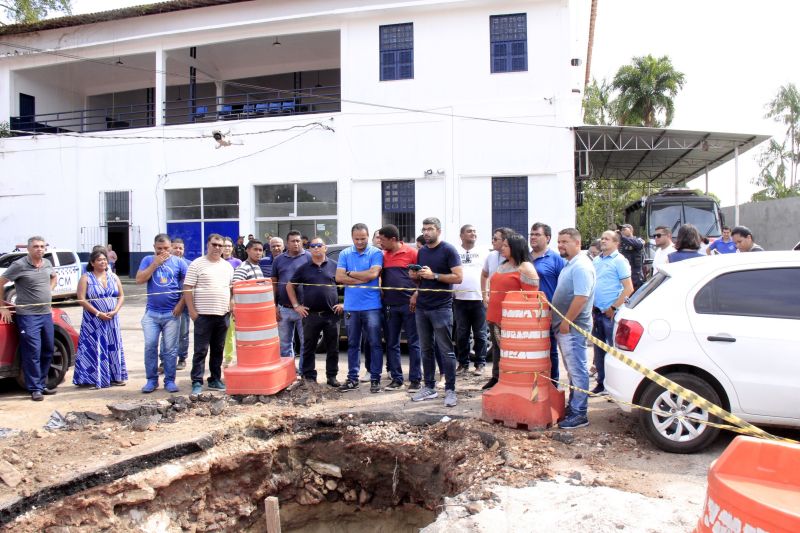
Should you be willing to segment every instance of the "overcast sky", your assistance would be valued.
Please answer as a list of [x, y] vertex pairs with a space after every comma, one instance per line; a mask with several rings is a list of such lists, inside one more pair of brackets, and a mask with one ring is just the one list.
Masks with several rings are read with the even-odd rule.
[[[796, 58], [794, 37], [800, 16], [800, 1], [793, 0], [628, 0], [599, 0], [592, 68], [592, 75], [598, 79], [611, 79], [618, 68], [638, 55], [669, 55], [676, 69], [686, 74], [686, 84], [676, 100], [676, 112], [672, 128], [773, 135], [782, 141], [784, 128], [770, 120], [764, 119], [765, 105], [775, 94], [781, 85], [800, 82], [800, 63]], [[734, 170], [732, 162], [711, 173], [710, 190], [720, 197], [723, 205], [733, 205], [733, 183]], [[743, 154], [740, 159], [740, 202], [747, 201], [755, 188], [750, 182], [759, 170], [753, 159], [758, 149]], [[150, 3], [144, 0], [73, 0], [74, 13], [84, 13]], [[703, 179], [694, 181], [693, 187], [704, 188]]]

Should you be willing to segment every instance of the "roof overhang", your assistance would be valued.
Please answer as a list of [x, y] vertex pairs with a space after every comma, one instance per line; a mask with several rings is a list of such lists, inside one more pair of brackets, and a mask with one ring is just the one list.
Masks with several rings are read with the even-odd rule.
[[680, 130], [623, 126], [601, 126], [585, 125], [574, 128], [575, 138], [576, 178], [581, 179], [595, 179], [640, 180], [662, 185], [680, 185], [734, 159], [737, 147], [739, 155], [771, 137], [766, 135]]

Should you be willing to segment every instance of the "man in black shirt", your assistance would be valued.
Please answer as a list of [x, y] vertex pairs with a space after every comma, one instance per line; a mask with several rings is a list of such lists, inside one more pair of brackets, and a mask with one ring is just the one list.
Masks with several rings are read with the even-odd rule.
[[[321, 238], [313, 238], [308, 245], [311, 255], [311, 261], [299, 267], [286, 287], [287, 294], [292, 306], [302, 318], [304, 339], [301, 372], [304, 379], [316, 382], [317, 374], [315, 367], [315, 351], [321, 331], [327, 355], [326, 360], [327, 385], [338, 388], [341, 384], [337, 381], [338, 365], [339, 316], [343, 311], [342, 305], [338, 303], [338, 295], [335, 283], [337, 263], [326, 256], [327, 247]], [[302, 302], [298, 298], [298, 292], [294, 287], [299, 284], [305, 284], [301, 296]]]
[[619, 251], [628, 261], [631, 268], [631, 279], [634, 291], [638, 289], [644, 282], [642, 268], [643, 266], [644, 242], [633, 234], [633, 227], [629, 224], [623, 224], [619, 229], [620, 239]]

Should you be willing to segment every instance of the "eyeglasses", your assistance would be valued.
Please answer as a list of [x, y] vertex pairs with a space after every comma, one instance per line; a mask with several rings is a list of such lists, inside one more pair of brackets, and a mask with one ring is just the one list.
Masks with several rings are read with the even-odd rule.
[[224, 245], [220, 243], [209, 243], [208, 247], [221, 248], [224, 246]]
[[662, 236], [666, 236], [666, 234], [658, 233], [656, 233], [652, 235], [652, 238], [661, 238]]
[[310, 245], [309, 243], [309, 248], [320, 248], [324, 246], [324, 244], [322, 243], [311, 243]]

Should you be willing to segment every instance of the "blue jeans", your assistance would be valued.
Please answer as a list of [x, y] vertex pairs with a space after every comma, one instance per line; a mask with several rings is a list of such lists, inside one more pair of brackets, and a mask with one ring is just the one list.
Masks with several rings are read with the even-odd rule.
[[417, 332], [415, 314], [410, 311], [407, 303], [406, 304], [386, 306], [386, 325], [387, 361], [392, 379], [403, 383], [403, 375], [401, 363], [400, 344], [401, 329], [405, 331], [407, 339], [409, 355], [409, 381], [421, 382], [421, 358], [419, 340]]
[[550, 351], [551, 371], [550, 376], [553, 381], [558, 381], [560, 377], [559, 370], [558, 341], [555, 335], [552, 331], [550, 334], [550, 340], [551, 346]]
[[180, 361], [184, 361], [188, 358], [189, 338], [189, 333], [190, 319], [188, 311], [185, 307], [184, 310], [180, 316], [180, 323], [177, 356]]
[[474, 340], [475, 366], [486, 364], [487, 345], [486, 309], [482, 300], [462, 300], [454, 299], [453, 308], [455, 317], [457, 340], [456, 338], [458, 364], [469, 367], [469, 340], [471, 332]]
[[[571, 331], [566, 334], [556, 333], [557, 342], [567, 371], [570, 385], [586, 390], [589, 386], [589, 376], [586, 361], [586, 339], [582, 334]], [[568, 403], [571, 413], [575, 415], [586, 416], [588, 405], [588, 394], [570, 388]]]
[[[612, 345], [614, 344], [613, 334], [614, 318], [609, 318], [603, 313], [596, 309], [593, 313], [593, 325], [592, 334], [599, 339], [607, 344]], [[606, 352], [595, 345], [593, 363], [596, 368], [597, 372], [596, 380], [599, 387], [603, 388], [605, 372], [604, 369], [604, 360]]]
[[348, 371], [347, 380], [357, 382], [360, 365], [360, 357], [361, 335], [365, 332], [369, 343], [371, 380], [375, 381], [380, 379], [383, 361], [383, 356], [381, 342], [381, 309], [360, 311], [347, 311], [348, 357]]
[[425, 386], [432, 389], [435, 387], [435, 377], [436, 363], [434, 351], [434, 344], [442, 355], [442, 362], [445, 378], [445, 390], [455, 390], [455, 375], [456, 361], [452, 337], [453, 313], [450, 307], [429, 310], [417, 308], [415, 312], [417, 329], [420, 341], [421, 352]]
[[21, 363], [27, 389], [31, 392], [40, 391], [46, 388], [47, 378], [54, 351], [54, 330], [52, 315], [48, 312], [47, 314], [35, 315], [26, 315], [16, 314], [15, 321], [19, 331]]
[[[185, 307], [183, 313], [178, 317], [179, 321], [179, 333], [177, 350], [176, 354], [179, 361], [184, 361], [188, 358], [189, 335], [189, 329], [190, 319], [187, 311]], [[165, 353], [167, 352], [164, 335], [161, 338], [161, 353]]]
[[176, 358], [180, 325], [180, 319], [169, 312], [157, 312], [147, 309], [141, 320], [141, 324], [144, 334], [144, 361], [147, 382], [158, 383], [159, 337], [161, 337], [161, 361], [164, 368], [164, 383], [174, 382], [176, 373]]
[[[302, 317], [293, 308], [289, 307], [280, 306], [280, 319], [278, 325], [281, 357], [295, 357], [293, 342], [296, 333], [299, 335], [300, 341], [299, 353], [303, 354], [303, 336]], [[302, 357], [301, 355], [300, 366], [302, 369]]]

